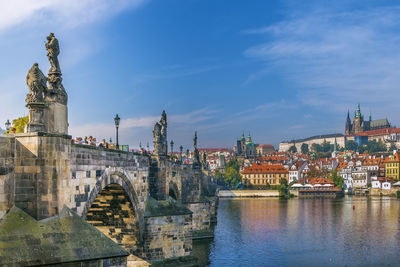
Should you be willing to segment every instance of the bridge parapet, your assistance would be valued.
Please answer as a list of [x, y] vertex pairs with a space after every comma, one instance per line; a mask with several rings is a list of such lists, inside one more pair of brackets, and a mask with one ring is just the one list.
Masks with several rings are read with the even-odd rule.
[[0, 218], [2, 218], [8, 210], [12, 207], [14, 200], [14, 160], [15, 150], [14, 152], [15, 144], [15, 138], [0, 137]]

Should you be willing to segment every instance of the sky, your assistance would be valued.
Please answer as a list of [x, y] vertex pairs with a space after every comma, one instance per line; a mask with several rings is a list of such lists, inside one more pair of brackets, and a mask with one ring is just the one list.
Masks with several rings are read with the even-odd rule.
[[194, 131], [198, 132], [199, 147], [232, 147], [241, 135], [250, 133], [255, 143], [278, 145], [280, 141], [331, 133], [343, 133], [348, 109], [352, 115], [359, 102], [366, 119], [371, 111], [373, 119], [388, 118], [392, 125], [400, 125], [399, 109], [400, 97], [400, 5], [399, 1], [339, 0], [335, 1], [245, 0], [74, 0], [0, 0], [0, 122], [26, 115], [25, 98], [27, 92], [26, 75], [33, 63], [37, 62], [46, 75], [50, 67], [44, 45], [48, 33], [53, 31], [60, 43], [61, 51], [59, 59], [63, 75], [63, 83], [68, 94], [69, 132], [73, 137], [95, 136], [98, 140], [115, 136], [114, 117], [117, 112], [121, 118], [120, 131], [120, 143], [136, 147], [152, 143], [152, 130], [155, 122], [159, 120], [163, 109], [168, 113], [168, 139], [174, 141], [176, 147], [191, 148]]

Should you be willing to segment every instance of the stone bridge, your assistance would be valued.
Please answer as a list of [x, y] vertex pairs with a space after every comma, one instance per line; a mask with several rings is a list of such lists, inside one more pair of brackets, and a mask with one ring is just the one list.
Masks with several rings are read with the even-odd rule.
[[[27, 106], [29, 110], [29, 122], [24, 133], [10, 134], [0, 138], [0, 219], [15, 205], [39, 221], [59, 214], [65, 205], [133, 255], [153, 261], [190, 256], [193, 237], [212, 236], [211, 224], [216, 202], [205, 166], [201, 163], [196, 140], [193, 164], [186, 164], [169, 158], [167, 148], [167, 121], [165, 111], [154, 127], [154, 151], [152, 155], [128, 152], [87, 145], [74, 144], [68, 134], [67, 95], [61, 83], [61, 73], [50, 70], [49, 75], [49, 87], [42, 97], [32, 101], [32, 97], [27, 97]], [[35, 91], [30, 86], [30, 94]], [[50, 79], [52, 75], [59, 79]]]

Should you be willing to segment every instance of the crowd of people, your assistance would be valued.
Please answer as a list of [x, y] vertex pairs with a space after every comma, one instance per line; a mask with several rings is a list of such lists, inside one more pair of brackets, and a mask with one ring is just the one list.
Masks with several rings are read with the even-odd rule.
[[103, 138], [101, 142], [97, 142], [96, 138], [89, 136], [90, 137], [85, 136], [84, 138], [80, 137], [75, 138], [77, 139], [72, 139], [72, 143], [78, 144], [89, 145], [94, 146], [107, 148], [112, 149], [116, 149], [115, 144], [114, 144], [110, 142], [106, 142], [105, 138], [104, 140]]

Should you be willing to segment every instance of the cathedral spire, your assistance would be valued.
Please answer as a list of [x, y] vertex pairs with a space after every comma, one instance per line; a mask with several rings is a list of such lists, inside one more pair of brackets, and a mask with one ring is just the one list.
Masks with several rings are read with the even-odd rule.
[[361, 114], [360, 103], [358, 103], [358, 106], [356, 114], [356, 118], [361, 118]]
[[351, 128], [352, 126], [349, 113], [349, 109], [348, 112], [346, 121], [345, 130], [346, 135], [349, 135], [351, 132]]

